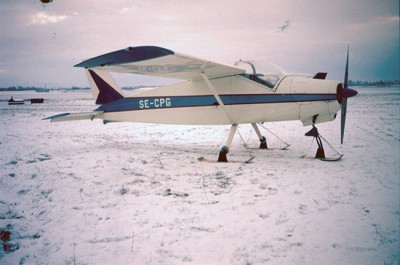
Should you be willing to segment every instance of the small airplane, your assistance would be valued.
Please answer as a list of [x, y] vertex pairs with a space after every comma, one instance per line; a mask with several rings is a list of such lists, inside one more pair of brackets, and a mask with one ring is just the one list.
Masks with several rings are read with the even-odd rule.
[[277, 28], [281, 29], [281, 30], [277, 32], [282, 32], [286, 30], [289, 26], [291, 22], [292, 21], [289, 20], [285, 21], [283, 25]]
[[[237, 128], [239, 124], [251, 124], [260, 140], [260, 149], [268, 149], [266, 139], [261, 133], [257, 125], [266, 122], [300, 120], [304, 126], [312, 125], [312, 130], [305, 135], [316, 137], [318, 146], [316, 158], [326, 159], [319, 133], [315, 125], [319, 123], [333, 121], [341, 106], [341, 142], [343, 142], [347, 103], [348, 98], [357, 95], [357, 91], [348, 88], [348, 50], [344, 84], [338, 81], [325, 80], [327, 73], [318, 73], [314, 75], [270, 74], [259, 73], [254, 64], [248, 61], [237, 61], [234, 67], [194, 57], [156, 46], [136, 46], [111, 52], [83, 61], [74, 67], [84, 67], [96, 104], [101, 105], [92, 112], [72, 113], [65, 113], [45, 118], [53, 122], [64, 121], [101, 119], [104, 123], [125, 121], [147, 123], [192, 125], [231, 125], [226, 145], [222, 147], [219, 153], [218, 162], [228, 162], [227, 155]], [[180, 79], [185, 81], [141, 92], [133, 96], [126, 97], [109, 72], [128, 73]], [[248, 72], [238, 65], [247, 65]]]

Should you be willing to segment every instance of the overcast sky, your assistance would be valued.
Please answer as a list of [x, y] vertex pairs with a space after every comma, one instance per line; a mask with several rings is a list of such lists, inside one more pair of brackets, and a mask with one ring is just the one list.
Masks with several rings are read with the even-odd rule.
[[[154, 45], [206, 59], [231, 65], [238, 59], [255, 60], [273, 62], [289, 72], [315, 73], [326, 70], [329, 79], [343, 80], [347, 48], [350, 44], [350, 79], [371, 81], [399, 79], [399, 0], [245, 0], [203, 0], [199, 1], [185, 0], [148, 0], [144, 1], [128, 0], [55, 0], [46, 6], [38, 0], [0, 0], [0, 87], [17, 86], [40, 86], [55, 87], [88, 86], [83, 69], [72, 67], [84, 59], [131, 46]], [[155, 78], [132, 76], [125, 78], [117, 76], [122, 86], [147, 85], [162, 82]], [[282, 33], [279, 29], [288, 19], [291, 23]]]

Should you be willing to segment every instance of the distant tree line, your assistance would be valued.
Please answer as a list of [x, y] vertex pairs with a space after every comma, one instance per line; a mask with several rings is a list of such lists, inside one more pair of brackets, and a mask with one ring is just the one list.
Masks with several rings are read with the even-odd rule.
[[381, 81], [383, 80], [377, 81], [357, 81], [349, 80], [349, 86], [387, 86], [400, 85], [400, 80], [388, 81]]

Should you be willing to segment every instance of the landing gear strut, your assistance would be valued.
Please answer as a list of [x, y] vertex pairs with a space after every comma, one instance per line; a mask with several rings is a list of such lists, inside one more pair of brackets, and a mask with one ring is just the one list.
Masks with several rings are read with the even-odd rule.
[[218, 162], [228, 162], [227, 157], [228, 152], [233, 140], [233, 138], [235, 134], [237, 129], [237, 125], [235, 124], [234, 123], [231, 127], [227, 141], [226, 145], [221, 148], [218, 159]]
[[[227, 155], [229, 153], [229, 149], [232, 143], [233, 139], [234, 136], [237, 130], [238, 125], [237, 124], [233, 124], [230, 129], [230, 130], [227, 141], [225, 146], [222, 147], [219, 153], [218, 160], [218, 162], [228, 162]], [[252, 123], [252, 125], [259, 138], [260, 142], [260, 144], [259, 148], [262, 149], [267, 149], [267, 143], [266, 139], [261, 133], [256, 123]], [[251, 159], [254, 158], [253, 156]]]
[[260, 142], [260, 144], [259, 148], [262, 149], [268, 149], [267, 144], [266, 138], [263, 136], [262, 135], [256, 123], [252, 123], [252, 125], [256, 133], [259, 138]]
[[316, 141], [318, 145], [318, 148], [316, 153], [315, 158], [324, 159], [325, 159], [325, 154], [321, 138], [317, 128], [316, 128], [313, 123], [313, 128], [308, 132], [304, 135], [307, 136], [311, 136], [315, 137]]

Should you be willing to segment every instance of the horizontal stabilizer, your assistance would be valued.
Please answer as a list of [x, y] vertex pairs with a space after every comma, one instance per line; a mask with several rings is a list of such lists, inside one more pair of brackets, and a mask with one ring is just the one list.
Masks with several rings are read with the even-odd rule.
[[52, 122], [70, 121], [81, 120], [92, 120], [95, 118], [99, 118], [100, 115], [103, 114], [103, 111], [95, 111], [91, 112], [71, 113], [65, 113], [52, 116], [42, 119], [45, 120], [49, 120]]

